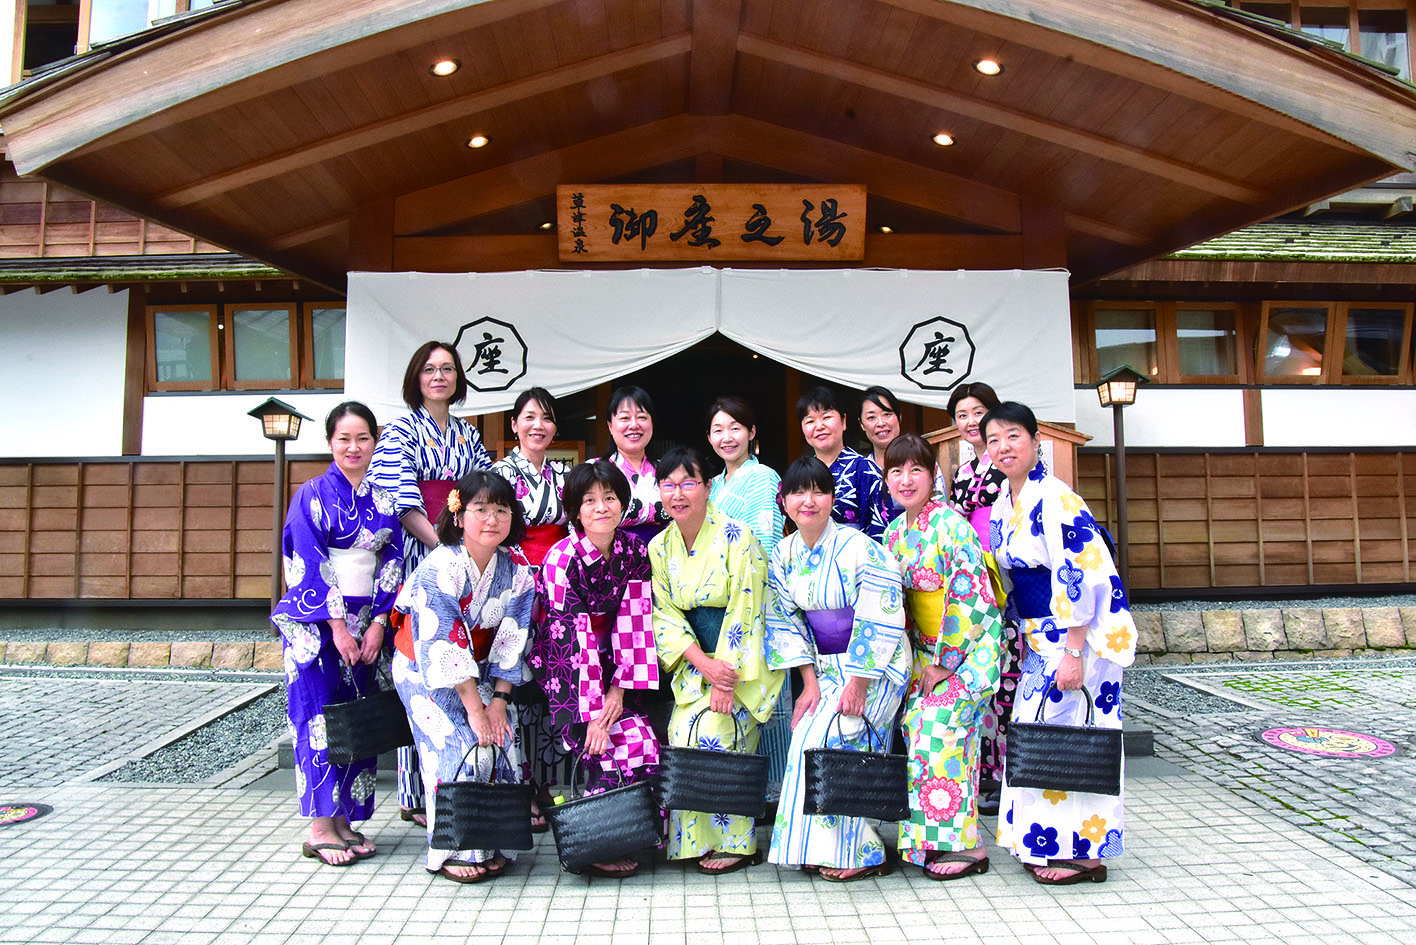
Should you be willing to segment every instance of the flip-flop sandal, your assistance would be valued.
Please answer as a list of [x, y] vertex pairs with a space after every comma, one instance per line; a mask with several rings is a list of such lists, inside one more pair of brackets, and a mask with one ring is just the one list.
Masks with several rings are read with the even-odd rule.
[[[699, 859], [696, 865], [698, 872], [707, 875], [723, 875], [762, 863], [762, 854], [760, 850], [750, 855], [733, 854], [716, 851], [710, 852]], [[717, 869], [706, 867], [703, 861], [716, 857], [731, 857], [736, 857], [736, 860], [725, 866]]]
[[[427, 827], [426, 812], [426, 808], [418, 808], [410, 809], [400, 808], [399, 813], [400, 819], [406, 822], [411, 822], [416, 823], [421, 827]], [[417, 822], [419, 817], [423, 818], [421, 823]]]
[[[446, 860], [438, 870], [428, 871], [431, 875], [439, 876], [460, 884], [472, 884], [486, 881], [495, 877], [498, 873], [488, 869], [484, 863], [460, 860]], [[470, 876], [460, 876], [448, 871], [447, 867], [480, 867], [483, 872]]]
[[378, 850], [368, 850], [362, 853], [354, 849], [355, 846], [367, 846], [369, 841], [365, 835], [361, 832], [354, 832], [354, 836], [352, 840], [348, 842], [348, 848], [357, 861], [375, 856]]
[[620, 879], [627, 878], [636, 874], [639, 870], [641, 865], [636, 861], [634, 866], [625, 870], [610, 870], [593, 864], [585, 868], [584, 872], [589, 875], [609, 878]]
[[944, 862], [952, 863], [965, 862], [969, 864], [963, 870], [947, 873], [929, 870], [927, 863], [922, 869], [927, 879], [938, 881], [949, 881], [959, 879], [970, 875], [987, 873], [990, 864], [988, 856], [976, 858], [961, 852], [944, 852], [931, 859], [929, 863]]
[[343, 862], [334, 862], [322, 855], [320, 851], [327, 850], [341, 850], [349, 852], [349, 846], [343, 843], [323, 843], [311, 844], [306, 840], [302, 845], [302, 855], [307, 858], [317, 859], [324, 865], [336, 868], [345, 868], [357, 861], [357, 857]]
[[863, 868], [848, 876], [830, 876], [822, 872], [817, 872], [821, 879], [837, 883], [848, 883], [863, 880], [875, 876], [886, 876], [890, 871], [890, 864], [884, 863]]
[[[1034, 866], [1030, 871], [1036, 882], [1045, 885], [1068, 885], [1086, 882], [1099, 883], [1105, 882], [1107, 877], [1107, 868], [1103, 863], [1093, 867], [1089, 867], [1084, 864], [1069, 860], [1050, 863], [1045, 867]], [[1073, 870], [1070, 874], [1057, 879], [1042, 877], [1037, 871], [1044, 868], [1059, 868]]]

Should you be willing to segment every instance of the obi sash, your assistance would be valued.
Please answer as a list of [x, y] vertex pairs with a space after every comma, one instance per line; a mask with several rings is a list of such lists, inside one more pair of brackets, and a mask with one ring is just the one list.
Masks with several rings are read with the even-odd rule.
[[716, 650], [726, 609], [719, 607], [699, 607], [684, 611], [684, 615], [690, 624], [702, 650], [711, 657]]
[[[395, 623], [396, 630], [394, 640], [394, 645], [397, 651], [416, 664], [417, 660], [416, 651], [413, 639], [413, 622], [410, 616], [395, 611], [393, 615], [398, 617]], [[497, 627], [472, 626], [468, 628], [468, 633], [470, 648], [475, 660], [480, 664], [488, 658]]]
[[1052, 573], [1049, 568], [1039, 567], [1014, 567], [1007, 570], [1013, 585], [1011, 596], [1019, 617], [1023, 619], [1039, 619], [1051, 616], [1051, 603], [1053, 595]]
[[847, 650], [854, 622], [854, 608], [842, 608], [833, 610], [817, 610], [805, 612], [806, 622], [813, 636], [819, 655], [835, 655], [843, 653]]
[[987, 506], [981, 506], [970, 512], [967, 518], [980, 540], [985, 551], [991, 551], [990, 544], [990, 529], [991, 507]]
[[562, 524], [548, 524], [528, 527], [526, 537], [521, 543], [522, 550], [530, 564], [537, 567], [541, 566], [547, 553], [552, 546], [567, 535], [567, 527]]
[[447, 499], [449, 494], [456, 485], [456, 480], [440, 480], [419, 480], [417, 484], [421, 495], [426, 516], [435, 527], [440, 514], [447, 506]]
[[906, 590], [907, 605], [913, 623], [917, 642], [931, 648], [940, 635], [947, 605], [947, 592], [943, 588], [931, 591]]
[[607, 614], [593, 613], [589, 615], [591, 629], [597, 648], [601, 655], [613, 664], [613, 654], [612, 635], [616, 620], [615, 615]]
[[377, 567], [377, 555], [371, 549], [357, 548], [328, 548], [328, 557], [337, 582], [340, 593], [344, 598], [372, 598], [374, 578]]

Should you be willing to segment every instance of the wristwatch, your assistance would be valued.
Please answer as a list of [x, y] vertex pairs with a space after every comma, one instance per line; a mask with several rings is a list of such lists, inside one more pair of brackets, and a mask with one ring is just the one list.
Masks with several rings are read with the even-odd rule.
[[1080, 659], [1083, 655], [1083, 651], [1080, 649], [1075, 649], [1068, 647], [1064, 647], [1064, 653], [1069, 656]]
[[491, 698], [494, 699], [500, 699], [506, 702], [510, 702], [510, 698], [509, 694], [500, 690], [497, 690], [492, 693]]

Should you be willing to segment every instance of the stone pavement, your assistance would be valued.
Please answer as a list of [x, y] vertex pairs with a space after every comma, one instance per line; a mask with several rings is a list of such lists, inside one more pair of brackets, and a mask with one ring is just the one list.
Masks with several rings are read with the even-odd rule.
[[[388, 777], [380, 778], [380, 807], [366, 831], [381, 845], [377, 857], [345, 869], [330, 869], [298, 855], [304, 824], [297, 814], [288, 771], [239, 787], [42, 784], [7, 777], [0, 803], [49, 803], [55, 812], [35, 821], [0, 827], [0, 858], [11, 894], [0, 916], [0, 942], [184, 943], [417, 942], [657, 942], [812, 943], [920, 940], [1126, 945], [1289, 943], [1330, 940], [1375, 945], [1416, 941], [1416, 887], [1392, 865], [1410, 862], [1404, 853], [1373, 855], [1384, 844], [1343, 842], [1333, 827], [1313, 828], [1345, 811], [1364, 836], [1400, 848], [1406, 827], [1387, 822], [1381, 785], [1411, 784], [1409, 770], [1382, 767], [1416, 750], [1409, 699], [1412, 670], [1336, 671], [1305, 665], [1306, 683], [1270, 663], [1259, 678], [1245, 677], [1242, 666], [1184, 667], [1216, 691], [1240, 694], [1261, 708], [1164, 714], [1133, 704], [1127, 710], [1156, 724], [1159, 758], [1128, 762], [1126, 851], [1103, 886], [1040, 887], [996, 847], [988, 875], [951, 883], [928, 882], [915, 868], [844, 886], [766, 865], [715, 878], [661, 862], [622, 882], [563, 874], [547, 834], [499, 880], [465, 887], [429, 877], [422, 869], [423, 833], [398, 820]], [[1398, 744], [1396, 754], [1378, 760], [1292, 757], [1252, 737], [1258, 728], [1314, 722], [1380, 735]], [[1230, 766], [1243, 764], [1269, 778], [1268, 795], [1237, 781]], [[87, 690], [173, 685], [86, 679]], [[86, 695], [67, 690], [70, 714], [87, 715]], [[17, 728], [4, 701], [7, 743]], [[74, 761], [76, 771], [94, 768], [93, 755]], [[1296, 825], [1295, 810], [1318, 814]], [[1278, 699], [1315, 700], [1293, 707]]]

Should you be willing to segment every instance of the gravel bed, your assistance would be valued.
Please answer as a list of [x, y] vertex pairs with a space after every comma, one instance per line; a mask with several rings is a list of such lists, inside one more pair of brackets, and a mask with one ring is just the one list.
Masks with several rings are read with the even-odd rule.
[[1134, 669], [1125, 671], [1123, 682], [1123, 701], [1125, 695], [1131, 695], [1163, 709], [1183, 716], [1204, 715], [1254, 711], [1241, 703], [1218, 697], [1164, 677], [1162, 670]]
[[163, 783], [198, 783], [243, 760], [267, 745], [286, 730], [286, 693], [282, 687], [178, 741], [143, 758], [131, 762], [103, 777], [101, 781]]
[[231, 670], [154, 668], [146, 669], [83, 667], [59, 667], [41, 664], [6, 665], [0, 673], [0, 679], [15, 677], [40, 677], [137, 680], [141, 681], [253, 683], [284, 681], [283, 671], [239, 671]]
[[1416, 594], [1396, 594], [1392, 595], [1353, 596], [1337, 596], [1259, 600], [1203, 600], [1135, 601], [1131, 603], [1131, 611], [1204, 610], [1236, 610], [1302, 608], [1349, 608], [1416, 607]]

